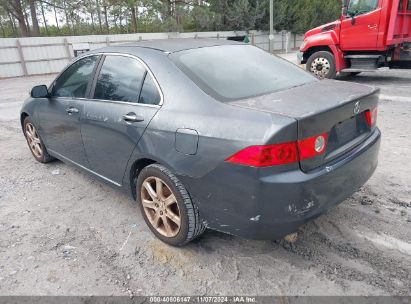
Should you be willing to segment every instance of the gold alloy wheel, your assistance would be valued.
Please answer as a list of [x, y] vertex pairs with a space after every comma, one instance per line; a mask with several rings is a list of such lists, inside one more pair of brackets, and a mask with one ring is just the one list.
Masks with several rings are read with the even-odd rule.
[[181, 214], [178, 206], [176, 197], [171, 190], [163, 180], [157, 177], [150, 177], [143, 181], [141, 189], [141, 202], [148, 219], [154, 228], [162, 235], [170, 238], [174, 237], [179, 233], [181, 225]]
[[33, 153], [37, 158], [41, 158], [43, 154], [43, 150], [40, 139], [35, 128], [31, 123], [27, 123], [25, 127], [25, 131], [27, 140], [30, 148]]

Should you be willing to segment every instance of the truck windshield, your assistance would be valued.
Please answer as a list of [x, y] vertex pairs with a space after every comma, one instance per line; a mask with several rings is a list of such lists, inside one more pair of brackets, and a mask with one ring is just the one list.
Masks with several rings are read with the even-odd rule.
[[373, 11], [377, 9], [379, 0], [350, 0], [348, 6], [347, 14], [350, 16], [356, 16], [367, 13]]
[[171, 60], [192, 80], [204, 91], [209, 95], [221, 101], [229, 101], [248, 98], [287, 89], [308, 83], [317, 81], [317, 79], [302, 69], [295, 65], [255, 47], [248, 45], [227, 45], [220, 46], [192, 49], [174, 53], [170, 55]]

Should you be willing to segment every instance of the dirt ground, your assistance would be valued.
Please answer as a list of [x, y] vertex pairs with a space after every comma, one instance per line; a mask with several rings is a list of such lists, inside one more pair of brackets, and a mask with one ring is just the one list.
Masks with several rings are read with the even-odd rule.
[[147, 228], [137, 207], [128, 196], [59, 161], [44, 165], [37, 163], [30, 154], [19, 125], [18, 111], [30, 88], [35, 84], [49, 83], [53, 77], [47, 76], [0, 80], [0, 295], [233, 295], [411, 295], [411, 289], [411, 76], [411, 71], [381, 71], [362, 75], [347, 80], [381, 87], [381, 99], [378, 122], [383, 134], [379, 168], [369, 182], [357, 193], [336, 208], [301, 229], [299, 241], [294, 246], [281, 242], [247, 240], [210, 231], [196, 241], [181, 249], [172, 248], [158, 241]]

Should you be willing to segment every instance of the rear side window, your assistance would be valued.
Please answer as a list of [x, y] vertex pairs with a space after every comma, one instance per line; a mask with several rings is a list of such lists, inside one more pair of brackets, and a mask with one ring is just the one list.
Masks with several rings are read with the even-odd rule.
[[84, 98], [86, 94], [87, 88], [92, 76], [96, 63], [98, 59], [98, 56], [90, 56], [79, 60], [74, 63], [64, 71], [56, 81], [52, 91], [52, 95], [56, 97], [65, 97]]
[[94, 99], [129, 102], [138, 103], [140, 91], [143, 79], [144, 79], [146, 71], [144, 67], [138, 60], [129, 57], [109, 55], [106, 56], [98, 77], [94, 93]]
[[315, 77], [295, 65], [268, 53], [255, 47], [247, 45], [228, 45], [221, 46], [192, 49], [174, 53], [170, 55], [171, 60], [192, 80], [204, 91], [211, 96], [221, 101], [228, 101], [253, 97], [266, 94], [317, 81]]
[[160, 104], [161, 100], [161, 97], [157, 87], [153, 79], [149, 73], [147, 73], [142, 89], [141, 94], [139, 99], [139, 103], [144, 104], [156, 105]]

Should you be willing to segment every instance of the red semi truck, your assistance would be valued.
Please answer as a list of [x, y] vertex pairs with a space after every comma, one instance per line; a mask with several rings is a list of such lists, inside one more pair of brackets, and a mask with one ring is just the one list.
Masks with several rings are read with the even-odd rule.
[[298, 56], [299, 64], [306, 64], [306, 69], [320, 78], [335, 78], [338, 73], [345, 75], [353, 75], [367, 71], [373, 71], [383, 67], [402, 69], [411, 68], [411, 0], [344, 0], [342, 14], [339, 20], [310, 30], [306, 34]]

